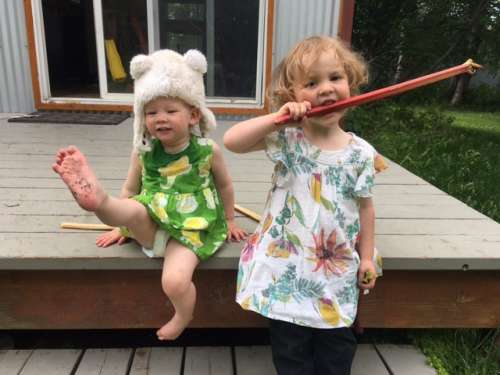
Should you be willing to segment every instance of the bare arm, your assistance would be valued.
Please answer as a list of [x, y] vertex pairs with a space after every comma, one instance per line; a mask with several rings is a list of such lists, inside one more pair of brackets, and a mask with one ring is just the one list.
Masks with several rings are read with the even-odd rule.
[[234, 223], [234, 191], [232, 181], [224, 161], [221, 149], [218, 145], [214, 143], [213, 148], [213, 152], [212, 171], [216, 188], [220, 194], [223, 204], [225, 212], [225, 216], [228, 224], [228, 239], [239, 241], [243, 239], [247, 234]]
[[[253, 151], [262, 150], [265, 148], [265, 137], [274, 131], [278, 130], [281, 126], [275, 124], [276, 119], [282, 115], [289, 114], [296, 120], [300, 120], [311, 107], [310, 102], [303, 102], [299, 103], [291, 102], [282, 106], [278, 112], [273, 113], [266, 115], [253, 118], [233, 125], [224, 135], [224, 144], [226, 148], [235, 153], [245, 153]], [[295, 126], [298, 124], [290, 124], [286, 126]]]
[[[375, 286], [376, 272], [375, 266], [373, 262], [374, 248], [375, 212], [373, 202], [371, 198], [361, 198], [359, 211], [360, 217], [360, 237], [359, 250], [361, 261], [358, 276], [358, 285], [363, 289], [371, 289]], [[363, 282], [363, 278], [366, 281], [367, 272], [371, 274], [370, 280], [367, 282]]]
[[[133, 151], [130, 158], [130, 164], [126, 179], [121, 190], [120, 197], [125, 199], [138, 194], [140, 192], [141, 184], [141, 179], [142, 169], [137, 152]], [[113, 230], [104, 233], [98, 236], [96, 240], [96, 245], [99, 247], [107, 247], [116, 243], [119, 245], [123, 245], [128, 238], [123, 236], [119, 228], [114, 228]]]
[[134, 150], [131, 154], [130, 160], [130, 164], [128, 172], [127, 177], [121, 189], [120, 198], [128, 198], [135, 195], [139, 194], [141, 188], [141, 184], [142, 166], [141, 166], [138, 153]]

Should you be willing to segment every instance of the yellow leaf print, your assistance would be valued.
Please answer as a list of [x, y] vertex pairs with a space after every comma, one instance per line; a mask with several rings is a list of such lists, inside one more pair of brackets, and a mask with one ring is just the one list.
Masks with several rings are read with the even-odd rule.
[[383, 157], [379, 154], [378, 153], [375, 157], [374, 163], [375, 171], [377, 172], [381, 172], [388, 168], [388, 166]]
[[195, 198], [192, 194], [182, 194], [177, 196], [176, 210], [180, 213], [185, 214], [193, 212], [197, 209], [198, 205], [198, 204]]
[[216, 206], [214, 196], [211, 190], [212, 189], [204, 189], [203, 192], [204, 196], [206, 200], [207, 206], [210, 209], [215, 209]]
[[170, 163], [165, 167], [158, 169], [162, 177], [173, 177], [187, 173], [192, 169], [192, 165], [189, 162], [189, 157], [185, 155], [175, 161]]
[[199, 165], [199, 175], [202, 177], [207, 177], [209, 174], [211, 167], [212, 155], [208, 155]]
[[164, 193], [159, 192], [155, 194], [152, 201], [149, 206], [159, 219], [163, 222], [167, 222], [168, 220], [168, 215], [165, 210], [164, 207], [166, 206], [167, 202], [166, 198]]
[[313, 173], [311, 179], [310, 185], [311, 195], [314, 200], [318, 203], [320, 203], [321, 199], [321, 174], [319, 173]]
[[165, 184], [162, 183], [160, 184], [161, 188], [166, 190], [171, 188], [172, 187], [176, 177], [170, 176], [169, 175], [166, 179], [167, 183]]
[[272, 216], [270, 213], [268, 213], [263, 223], [262, 230], [263, 233], [267, 232], [267, 231], [270, 227], [271, 226], [273, 217]]
[[250, 309], [251, 297], [250, 295], [249, 297], [248, 297], [241, 303], [241, 307], [245, 310], [249, 310]]
[[379, 268], [382, 269], [383, 265], [383, 261], [381, 255], [379, 254], [377, 254], [376, 259], [376, 263]]
[[319, 298], [319, 311], [321, 316], [325, 322], [333, 326], [338, 326], [340, 319], [340, 315], [337, 303], [329, 299], [325, 298]]
[[273, 241], [268, 247], [267, 252], [266, 250], [266, 255], [269, 256], [276, 258], [285, 258], [283, 259], [289, 258], [290, 254], [290, 252], [285, 246], [281, 246], [283, 245], [281, 241]]
[[183, 225], [184, 229], [189, 230], [202, 230], [207, 228], [208, 227], [208, 223], [206, 219], [202, 217], [189, 217], [184, 220]]
[[182, 230], [181, 233], [183, 237], [187, 240], [196, 248], [203, 246], [203, 242], [200, 239], [200, 234], [198, 231], [194, 231]]

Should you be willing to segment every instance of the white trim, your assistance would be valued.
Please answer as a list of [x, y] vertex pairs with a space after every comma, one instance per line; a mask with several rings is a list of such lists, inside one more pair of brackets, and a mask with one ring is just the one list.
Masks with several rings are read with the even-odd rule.
[[95, 29], [96, 47], [97, 63], [98, 71], [99, 91], [101, 98], [107, 97], [108, 91], [106, 68], [106, 62], [104, 42], [103, 20], [102, 13], [102, 0], [93, 0], [94, 20]]
[[215, 0], [206, 0], [206, 24], [207, 58], [207, 80], [206, 95], [207, 97], [211, 95], [215, 92], [215, 40], [214, 36], [215, 32]]
[[[58, 97], [54, 97], [49, 100], [44, 100], [43, 103], [60, 104], [76, 103], [83, 104], [106, 105], [128, 105], [132, 106], [133, 104], [132, 100], [128, 100], [124, 97], [131, 94], [122, 94], [122, 98], [107, 98], [103, 99], [93, 98], [76, 98]], [[248, 108], [257, 109], [261, 108], [255, 101], [242, 99], [234, 99], [236, 100], [228, 99], [218, 98], [214, 100], [208, 99], [206, 104], [210, 107], [215, 108]]]
[[159, 10], [158, 0], [147, 0], [147, 18], [148, 40], [148, 44], [149, 54], [160, 48], [160, 42], [159, 19], [159, 13], [158, 8]]
[[333, 17], [334, 23], [333, 27], [334, 29], [334, 35], [339, 35], [340, 13], [340, 5], [341, 1], [339, 0], [334, 2], [334, 13]]
[[258, 29], [258, 37], [256, 69], [256, 80], [255, 101], [259, 106], [263, 106], [264, 102], [263, 98], [265, 97], [264, 94], [265, 71], [266, 53], [267, 29], [267, 16], [268, 0], [260, 0], [259, 3], [259, 9], [258, 18], [259, 22]]
[[46, 100], [51, 97], [50, 84], [46, 46], [44, 27], [43, 10], [41, 0], [31, 0], [32, 8], [32, 14], [34, 22], [34, 35], [36, 52], [37, 66], [39, 74], [40, 92], [40, 96], [41, 100]]

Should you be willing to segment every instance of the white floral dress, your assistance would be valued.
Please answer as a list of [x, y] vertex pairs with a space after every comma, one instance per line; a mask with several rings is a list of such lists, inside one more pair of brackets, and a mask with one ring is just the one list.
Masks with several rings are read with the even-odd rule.
[[[356, 316], [358, 298], [357, 275], [360, 259], [355, 247], [358, 240], [360, 227], [358, 198], [371, 197], [374, 183], [374, 161], [377, 154], [370, 144], [353, 134], [348, 147], [338, 151], [323, 151], [307, 141], [301, 128], [287, 128], [271, 134], [266, 138], [266, 154], [275, 164], [272, 188], [268, 197], [261, 222], [254, 233], [249, 237], [240, 257], [237, 285], [237, 302], [245, 309], [254, 311], [266, 317], [316, 328], [350, 327]], [[377, 267], [377, 273], [381, 274], [381, 260], [375, 249], [374, 261]]]

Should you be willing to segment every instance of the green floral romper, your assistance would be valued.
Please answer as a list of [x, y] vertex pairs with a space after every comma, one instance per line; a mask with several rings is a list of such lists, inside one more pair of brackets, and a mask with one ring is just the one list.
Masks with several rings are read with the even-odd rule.
[[205, 260], [215, 253], [225, 240], [227, 236], [227, 226], [224, 209], [214, 184], [211, 168], [213, 153], [213, 140], [199, 137], [193, 135], [187, 148], [176, 154], [170, 154], [166, 153], [160, 141], [155, 138], [152, 142], [152, 150], [140, 154], [140, 160], [142, 164], [142, 188], [141, 193], [133, 198], [144, 205], [153, 220], [157, 223], [158, 227], [193, 251], [201, 260]]

